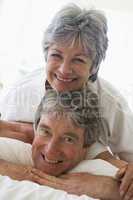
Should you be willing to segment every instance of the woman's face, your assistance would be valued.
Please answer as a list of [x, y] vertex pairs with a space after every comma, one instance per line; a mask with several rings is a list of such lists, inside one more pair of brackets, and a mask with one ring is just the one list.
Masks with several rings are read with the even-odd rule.
[[58, 91], [71, 91], [81, 89], [87, 81], [90, 74], [91, 67], [92, 65], [92, 61], [80, 45], [76, 45], [76, 44], [72, 46], [58, 44], [54, 44], [49, 47], [46, 67], [47, 79], [51, 86]]

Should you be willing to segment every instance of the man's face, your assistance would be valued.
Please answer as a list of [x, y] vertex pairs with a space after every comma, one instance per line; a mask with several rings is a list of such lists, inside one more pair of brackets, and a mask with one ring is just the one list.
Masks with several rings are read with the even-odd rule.
[[58, 91], [72, 91], [81, 89], [87, 81], [90, 74], [91, 67], [92, 65], [92, 61], [82, 48], [82, 46], [78, 45], [71, 46], [66, 44], [64, 45], [58, 44], [54, 44], [49, 48], [48, 52], [47, 61], [46, 67], [47, 79], [51, 86]]
[[71, 119], [65, 116], [59, 116], [58, 118], [53, 114], [47, 114], [41, 116], [41, 118], [37, 128], [37, 132], [32, 146], [32, 156], [35, 167], [46, 173], [50, 175], [57, 176], [66, 172], [72, 168], [76, 165], [82, 160], [85, 159], [86, 153], [86, 149], [87, 148], [83, 147], [84, 141], [84, 129], [76, 126], [72, 121]]

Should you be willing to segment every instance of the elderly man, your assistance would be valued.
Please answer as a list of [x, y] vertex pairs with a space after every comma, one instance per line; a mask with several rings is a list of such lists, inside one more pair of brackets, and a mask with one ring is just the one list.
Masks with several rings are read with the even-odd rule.
[[[60, 189], [56, 185], [54, 181], [55, 179], [58, 183], [58, 178], [53, 179], [52, 185], [51, 182], [51, 177], [47, 175], [57, 176], [57, 177], [65, 174], [81, 162], [82, 160], [89, 159], [88, 156], [89, 149], [92, 144], [98, 140], [99, 132], [100, 128], [102, 128], [101, 120], [99, 114], [99, 109], [97, 106], [97, 96], [89, 90], [86, 92], [93, 97], [90, 102], [82, 103], [84, 93], [82, 91], [78, 91], [69, 93], [58, 93], [53, 90], [49, 90], [45, 95], [40, 104], [36, 113], [34, 126], [35, 128], [35, 136], [31, 150], [31, 145], [22, 143], [21, 141], [18, 141], [18, 145], [16, 147], [16, 141], [10, 139], [10, 147], [9, 149], [5, 138], [0, 140], [0, 148], [2, 148], [2, 142], [4, 142], [5, 148], [4, 152], [5, 156], [3, 154], [0, 150], [0, 158], [9, 161], [1, 162], [0, 171], [1, 175], [8, 175], [12, 178], [19, 180], [23, 180], [27, 179], [42, 184], [54, 187]], [[102, 176], [97, 176], [96, 181], [88, 190], [88, 195], [95, 198], [106, 199], [120, 199], [118, 188], [119, 183], [114, 179], [110, 177], [106, 177]], [[104, 182], [101, 187], [97, 187], [98, 185], [100, 186], [101, 178], [103, 178]], [[89, 173], [90, 180], [92, 179], [92, 175]], [[110, 185], [106, 186], [107, 182]], [[32, 165], [35, 169], [31, 168]], [[62, 187], [66, 187], [63, 184]], [[71, 189], [69, 192], [72, 193]], [[95, 109], [93, 107], [95, 104]], [[16, 166], [13, 164], [17, 164]]]

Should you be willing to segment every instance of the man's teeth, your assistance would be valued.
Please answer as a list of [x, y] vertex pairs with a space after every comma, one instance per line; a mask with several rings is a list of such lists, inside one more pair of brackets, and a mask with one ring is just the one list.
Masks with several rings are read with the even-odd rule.
[[53, 164], [55, 164], [59, 162], [58, 160], [50, 160], [45, 156], [46, 163], [47, 162]]

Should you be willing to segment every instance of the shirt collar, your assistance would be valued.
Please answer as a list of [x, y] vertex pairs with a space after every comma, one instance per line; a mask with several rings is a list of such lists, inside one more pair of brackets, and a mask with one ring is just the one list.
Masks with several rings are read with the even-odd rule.
[[45, 82], [45, 90], [47, 90], [52, 89], [51, 85], [49, 83], [47, 79]]

